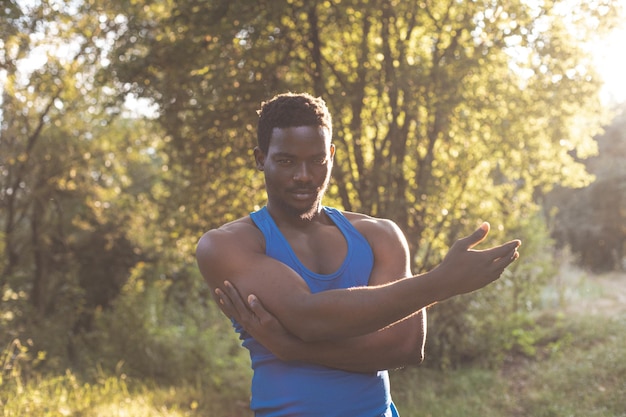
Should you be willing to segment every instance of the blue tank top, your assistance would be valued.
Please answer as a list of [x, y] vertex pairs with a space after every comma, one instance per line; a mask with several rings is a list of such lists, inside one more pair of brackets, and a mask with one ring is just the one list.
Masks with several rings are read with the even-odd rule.
[[[257, 417], [297, 416], [302, 417], [387, 417], [398, 416], [391, 399], [388, 372], [353, 373], [302, 362], [282, 362], [245, 332], [235, 321], [234, 326], [243, 341], [242, 345], [249, 350], [253, 372], [251, 408]], [[280, 261], [294, 269], [306, 282], [313, 293], [332, 289], [367, 286], [373, 265], [373, 254], [368, 242], [338, 210], [324, 206], [324, 211], [340, 230], [347, 242], [347, 254], [340, 268], [332, 274], [324, 275], [311, 271], [302, 264], [265, 207], [251, 214], [251, 218], [264, 235], [267, 255]]]

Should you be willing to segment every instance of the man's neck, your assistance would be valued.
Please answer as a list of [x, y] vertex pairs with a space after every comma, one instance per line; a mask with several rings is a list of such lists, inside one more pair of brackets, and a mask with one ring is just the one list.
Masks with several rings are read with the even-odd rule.
[[320, 204], [316, 209], [305, 214], [300, 214], [279, 209], [268, 203], [267, 206], [268, 211], [279, 228], [284, 228], [304, 230], [320, 224], [327, 224], [330, 220], [323, 210], [323, 206]]

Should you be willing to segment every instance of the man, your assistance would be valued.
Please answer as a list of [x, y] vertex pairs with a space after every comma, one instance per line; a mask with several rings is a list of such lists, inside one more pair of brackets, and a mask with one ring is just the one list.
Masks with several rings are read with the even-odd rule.
[[259, 113], [257, 146], [253, 151], [257, 168], [264, 173], [268, 204], [260, 210], [205, 234], [198, 243], [197, 258], [200, 270], [215, 293], [216, 299], [226, 315], [232, 318], [234, 326], [250, 353], [253, 371], [251, 408], [257, 416], [316, 416], [325, 417], [396, 416], [397, 412], [391, 400], [387, 370], [422, 361], [426, 332], [425, 307], [453, 296], [478, 289], [498, 278], [506, 267], [518, 257], [518, 239], [484, 251], [470, 250], [489, 233], [486, 223], [470, 236], [456, 242], [439, 266], [430, 272], [417, 276], [411, 275], [409, 251], [405, 237], [393, 222], [322, 206], [322, 199], [330, 180], [335, 148], [332, 142], [331, 118], [324, 102], [307, 94], [288, 94], [277, 95], [263, 104]]

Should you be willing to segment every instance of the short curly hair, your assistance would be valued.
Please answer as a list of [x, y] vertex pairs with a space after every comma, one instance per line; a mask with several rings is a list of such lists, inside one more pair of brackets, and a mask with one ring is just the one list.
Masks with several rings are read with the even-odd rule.
[[314, 97], [306, 93], [283, 93], [275, 96], [271, 99], [262, 103], [261, 109], [257, 112], [259, 116], [257, 128], [257, 138], [258, 146], [263, 153], [268, 153], [269, 143], [274, 128], [282, 128], [306, 126], [319, 126], [327, 129], [330, 137], [332, 137], [332, 119], [329, 111], [323, 99]]

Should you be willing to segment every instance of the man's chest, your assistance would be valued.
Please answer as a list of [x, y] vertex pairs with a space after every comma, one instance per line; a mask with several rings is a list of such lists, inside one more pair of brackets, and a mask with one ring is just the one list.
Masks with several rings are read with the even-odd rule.
[[289, 244], [301, 263], [311, 271], [320, 274], [331, 274], [337, 271], [341, 266], [347, 256], [348, 246], [346, 239], [340, 230], [335, 225], [323, 225], [307, 231], [287, 231], [283, 233]]

